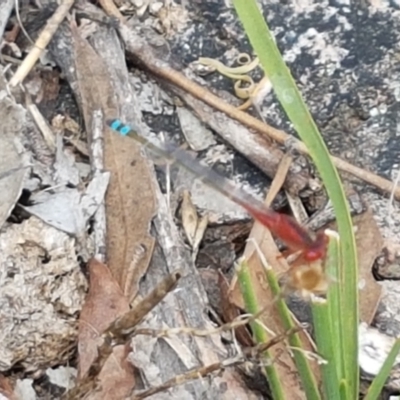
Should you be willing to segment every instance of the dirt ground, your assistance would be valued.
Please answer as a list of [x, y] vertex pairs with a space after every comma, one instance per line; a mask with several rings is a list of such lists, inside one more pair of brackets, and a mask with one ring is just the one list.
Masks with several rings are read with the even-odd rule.
[[[245, 322], [233, 332], [233, 323], [242, 312], [243, 302], [237, 287], [230, 293], [236, 262], [245, 253], [258, 283], [257, 294], [269, 311], [261, 320], [273, 333], [282, 333], [272, 306], [273, 297], [263, 279], [263, 268], [248, 238], [258, 243], [274, 270], [285, 278], [289, 266], [277, 256], [284, 245], [273, 240], [245, 210], [178, 165], [151, 152], [149, 148], [110, 129], [110, 121], [118, 119], [152, 143], [168, 143], [187, 151], [186, 156], [217, 172], [262, 202], [266, 196], [274, 210], [295, 215], [312, 232], [334, 226], [334, 216], [321, 182], [309, 158], [296, 148], [296, 135], [274, 95], [271, 85], [257, 62], [230, 1], [138, 0], [64, 1], [60, 7], [55, 1], [20, 2], [17, 14], [14, 0], [3, 0], [0, 9], [1, 54], [0, 71], [0, 394], [9, 399], [145, 399], [269, 399], [268, 387], [260, 369], [260, 355], [250, 351], [254, 345]], [[400, 101], [400, 7], [396, 1], [371, 0], [366, 2], [289, 0], [260, 0], [259, 4], [281, 51], [336, 162], [346, 187], [356, 233], [360, 281], [360, 363], [366, 385], [391, 343], [391, 338], [400, 336], [399, 266], [400, 248], [399, 178], [400, 148], [398, 141]], [[304, 399], [286, 343], [280, 340], [271, 350], [291, 399]], [[293, 289], [286, 298], [298, 321], [310, 323], [308, 302]], [[242, 62], [256, 65], [242, 78], [223, 75], [227, 67], [237, 67]], [[400, 392], [399, 373], [396, 365], [383, 395]], [[311, 350], [312, 329], [300, 333]]]

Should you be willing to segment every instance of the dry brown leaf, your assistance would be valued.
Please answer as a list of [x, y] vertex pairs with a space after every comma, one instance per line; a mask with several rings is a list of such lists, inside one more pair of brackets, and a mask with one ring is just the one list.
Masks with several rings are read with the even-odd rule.
[[356, 239], [357, 253], [359, 268], [359, 277], [360, 287], [359, 296], [360, 318], [362, 322], [371, 323], [375, 314], [381, 295], [382, 287], [378, 284], [373, 276], [372, 271], [373, 263], [380, 253], [383, 247], [383, 240], [378, 226], [373, 216], [372, 212], [368, 209], [366, 212], [353, 218], [353, 223], [356, 228]]
[[183, 191], [182, 200], [181, 211], [182, 219], [182, 223], [187, 239], [192, 247], [196, 233], [198, 222], [198, 216], [197, 211], [191, 199], [189, 191], [185, 190]]
[[[226, 323], [232, 322], [235, 319], [240, 315], [240, 311], [230, 300], [229, 291], [230, 287], [226, 279], [220, 271], [218, 277], [218, 284], [220, 289], [221, 295], [221, 300], [220, 305], [223, 318]], [[245, 326], [241, 326], [235, 329], [235, 334], [237, 339], [243, 346], [250, 347], [254, 345], [254, 342], [248, 330]]]
[[[106, 199], [107, 231], [107, 263], [114, 277], [120, 285], [125, 295], [131, 298], [136, 295], [140, 279], [146, 273], [152, 254], [154, 240], [149, 232], [150, 224], [155, 212], [155, 199], [152, 184], [153, 177], [147, 160], [142, 156], [140, 146], [133, 140], [117, 135], [107, 128], [104, 135], [105, 153], [104, 168], [112, 173]], [[112, 118], [117, 116], [117, 107], [114, 102], [113, 90], [110, 83], [111, 79], [102, 60], [88, 43], [80, 37], [76, 27], [72, 27], [76, 67], [86, 126], [90, 127], [93, 118], [92, 114], [94, 110], [102, 110], [106, 118]]]
[[184, 189], [183, 194], [183, 198], [181, 208], [182, 224], [187, 238], [192, 248], [194, 258], [196, 258], [199, 248], [201, 242], [203, 238], [209, 222], [208, 216], [206, 213], [203, 217], [199, 218], [196, 208], [193, 203], [191, 197], [190, 192]]
[[81, 377], [86, 373], [97, 353], [97, 348], [100, 336], [107, 327], [118, 317], [129, 311], [129, 303], [127, 299], [123, 294], [118, 284], [112, 276], [106, 265], [92, 258], [88, 265], [90, 277], [89, 291], [80, 315], [78, 340], [79, 340], [78, 350], [79, 354], [79, 371], [78, 376]]
[[140, 279], [145, 274], [151, 258], [155, 239], [149, 234], [150, 224], [155, 212], [155, 202], [152, 184], [153, 178], [147, 162], [141, 153], [140, 149], [134, 141], [128, 138], [116, 135], [106, 131], [105, 140], [106, 147], [105, 162], [106, 169], [112, 172], [111, 178], [106, 198], [106, 212], [108, 233], [107, 238], [107, 252], [109, 268], [121, 287], [125, 295], [131, 298], [136, 296]]
[[95, 391], [85, 398], [85, 400], [100, 400], [107, 399], [120, 400], [128, 398], [135, 385], [134, 368], [127, 358], [130, 351], [130, 347], [128, 344], [124, 346], [122, 345], [114, 347], [112, 354], [105, 364], [99, 376], [99, 385], [102, 389], [99, 391]]
[[209, 222], [209, 218], [207, 214], [206, 214], [202, 216], [198, 222], [198, 223], [195, 236], [193, 242], [193, 252], [197, 253], [199, 249], [199, 247], [204, 237]]

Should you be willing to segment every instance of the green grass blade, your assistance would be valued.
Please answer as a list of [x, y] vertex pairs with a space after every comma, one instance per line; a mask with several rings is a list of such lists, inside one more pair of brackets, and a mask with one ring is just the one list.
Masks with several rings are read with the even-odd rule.
[[[299, 335], [297, 333], [289, 336], [288, 341], [291, 347], [295, 349], [293, 353], [296, 366], [299, 374], [306, 394], [307, 400], [320, 400], [321, 398], [318, 388], [318, 385], [312, 371], [308, 360], [303, 352], [298, 350], [303, 348], [302, 342]], [[287, 330], [291, 329], [295, 326], [290, 311], [285, 302], [281, 297], [281, 292], [279, 284], [275, 274], [273, 270], [269, 268], [265, 268], [267, 280], [270, 288], [273, 294], [277, 299], [276, 304], [284, 329]]]
[[[294, 350], [294, 356], [295, 362], [308, 400], [321, 400], [317, 383], [313, 374], [308, 360], [302, 351]], [[257, 300], [251, 282], [251, 278], [248, 272], [247, 262], [242, 262], [237, 272], [241, 290], [247, 311], [253, 315], [259, 311], [257, 304]], [[287, 331], [295, 327], [292, 319], [291, 314], [284, 301], [280, 299], [277, 302], [278, 311], [282, 321], [283, 328]], [[280, 379], [286, 378], [278, 376], [276, 370], [266, 366], [266, 372], [269, 382], [274, 389], [276, 394], [273, 393], [273, 400], [282, 398], [277, 396], [282, 395], [282, 392], [278, 385]], [[279, 298], [281, 293], [279, 284], [273, 271], [266, 268], [267, 279], [273, 295]], [[259, 344], [268, 341], [268, 336], [264, 329], [258, 323], [253, 323], [252, 327], [255, 338]], [[302, 344], [299, 335], [296, 333], [289, 335], [288, 340], [290, 346], [296, 349], [302, 349]]]
[[[243, 262], [239, 264], [237, 271], [238, 279], [246, 310], [250, 314], [255, 315], [260, 311], [255, 293], [252, 286], [251, 277], [248, 271], [247, 263], [243, 261]], [[274, 400], [285, 400], [283, 391], [278, 374], [273, 364], [270, 363], [271, 358], [270, 353], [266, 350], [265, 355], [266, 365], [265, 372], [270, 388], [272, 396]], [[269, 341], [269, 336], [265, 330], [256, 320], [251, 323], [252, 332], [257, 343], [265, 343]]]
[[330, 235], [330, 239], [326, 264], [326, 272], [328, 277], [331, 281], [329, 287], [327, 295], [327, 303], [328, 307], [327, 314], [331, 329], [331, 336], [333, 352], [331, 362], [335, 365], [337, 377], [338, 379], [345, 376], [345, 363], [344, 348], [342, 344], [345, 340], [343, 336], [345, 329], [343, 328], [342, 309], [342, 294], [340, 284], [340, 265], [341, 261], [340, 257], [340, 241], [338, 235], [333, 232], [328, 235]]
[[354, 236], [351, 219], [345, 195], [336, 169], [331, 160], [327, 149], [292, 77], [282, 58], [273, 38], [255, 0], [233, 0], [233, 4], [242, 23], [252, 46], [273, 86], [277, 97], [299, 135], [307, 147], [325, 185], [336, 215], [341, 242], [341, 263], [339, 284], [342, 293], [341, 300], [341, 328], [346, 330], [346, 340], [342, 343], [344, 359], [344, 370], [348, 395], [351, 400], [357, 398], [359, 386], [358, 351], [358, 292], [357, 287], [358, 279], [357, 262]]
[[339, 390], [337, 370], [335, 362], [333, 362], [335, 349], [333, 345], [334, 338], [329, 316], [329, 308], [327, 304], [318, 303], [314, 303], [312, 307], [313, 319], [313, 323], [315, 331], [315, 338], [317, 345], [319, 355], [326, 361], [326, 364], [321, 365], [322, 378], [324, 398], [331, 400], [341, 400]]
[[396, 358], [400, 350], [400, 339], [397, 339], [387, 357], [378, 374], [374, 379], [368, 390], [367, 394], [364, 398], [364, 400], [374, 400], [378, 399], [380, 395], [386, 381], [396, 360]]
[[340, 333], [341, 331], [339, 323], [335, 316], [335, 310], [340, 302], [340, 291], [334, 274], [338, 271], [338, 266], [340, 262], [339, 245], [337, 234], [336, 237], [332, 236], [329, 244], [328, 255], [326, 263], [326, 268], [328, 276], [331, 281], [329, 287], [326, 302], [314, 301], [311, 304], [315, 337], [316, 342], [319, 354], [328, 362], [321, 366], [323, 390], [325, 399], [334, 400], [341, 400], [339, 379], [342, 375], [343, 360], [340, 343]]
[[[340, 399], [348, 399], [352, 400], [350, 396], [349, 395], [349, 388], [347, 382], [344, 380], [343, 379], [340, 383]], [[357, 398], [358, 400], [358, 395]], [[329, 400], [328, 398], [327, 400]]]

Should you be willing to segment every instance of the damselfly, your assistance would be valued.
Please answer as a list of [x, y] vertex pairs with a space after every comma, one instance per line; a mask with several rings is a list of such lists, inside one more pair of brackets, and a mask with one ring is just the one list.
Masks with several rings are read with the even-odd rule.
[[154, 144], [140, 135], [133, 129], [129, 126], [116, 119], [109, 122], [109, 126], [115, 131], [125, 136], [131, 137], [145, 146], [158, 155], [175, 161], [198, 177], [205, 183], [221, 193], [242, 207], [254, 218], [270, 230], [273, 234], [284, 242], [291, 251], [300, 253], [299, 257], [296, 262], [311, 263], [325, 258], [327, 249], [328, 238], [325, 233], [321, 232], [315, 235], [312, 235], [292, 217], [275, 211], [267, 207], [260, 201], [253, 196], [237, 187], [227, 179], [223, 177], [211, 169], [203, 166], [183, 150], [171, 145], [162, 143]]

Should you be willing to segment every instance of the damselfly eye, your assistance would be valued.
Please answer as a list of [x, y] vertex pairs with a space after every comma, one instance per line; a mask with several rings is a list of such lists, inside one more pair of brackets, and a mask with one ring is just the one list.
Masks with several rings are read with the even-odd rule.
[[118, 119], [108, 121], [109, 126], [116, 132], [122, 135], [131, 137], [151, 149], [156, 153], [166, 158], [175, 160], [196, 176], [200, 177], [202, 181], [215, 189], [242, 207], [253, 217], [270, 230], [272, 234], [283, 241], [291, 251], [300, 252], [300, 257], [306, 264], [325, 259], [327, 240], [327, 236], [322, 232], [317, 234], [315, 238], [292, 217], [277, 212], [267, 207], [260, 201], [248, 193], [237, 188], [234, 184], [211, 169], [206, 168], [202, 165], [194, 160], [190, 155], [181, 149], [166, 144], [162, 145], [153, 143], [141, 135], [139, 129], [127, 125]]
[[317, 251], [310, 250], [308, 251], [306, 251], [303, 256], [304, 260], [308, 262], [313, 262], [319, 260], [323, 258], [323, 256], [321, 253], [321, 251], [315, 250]]
[[319, 232], [313, 245], [313, 248], [306, 249], [303, 254], [303, 259], [308, 262], [313, 262], [321, 259], [321, 260], [325, 258], [327, 246], [329, 239], [327, 235], [323, 232]]

